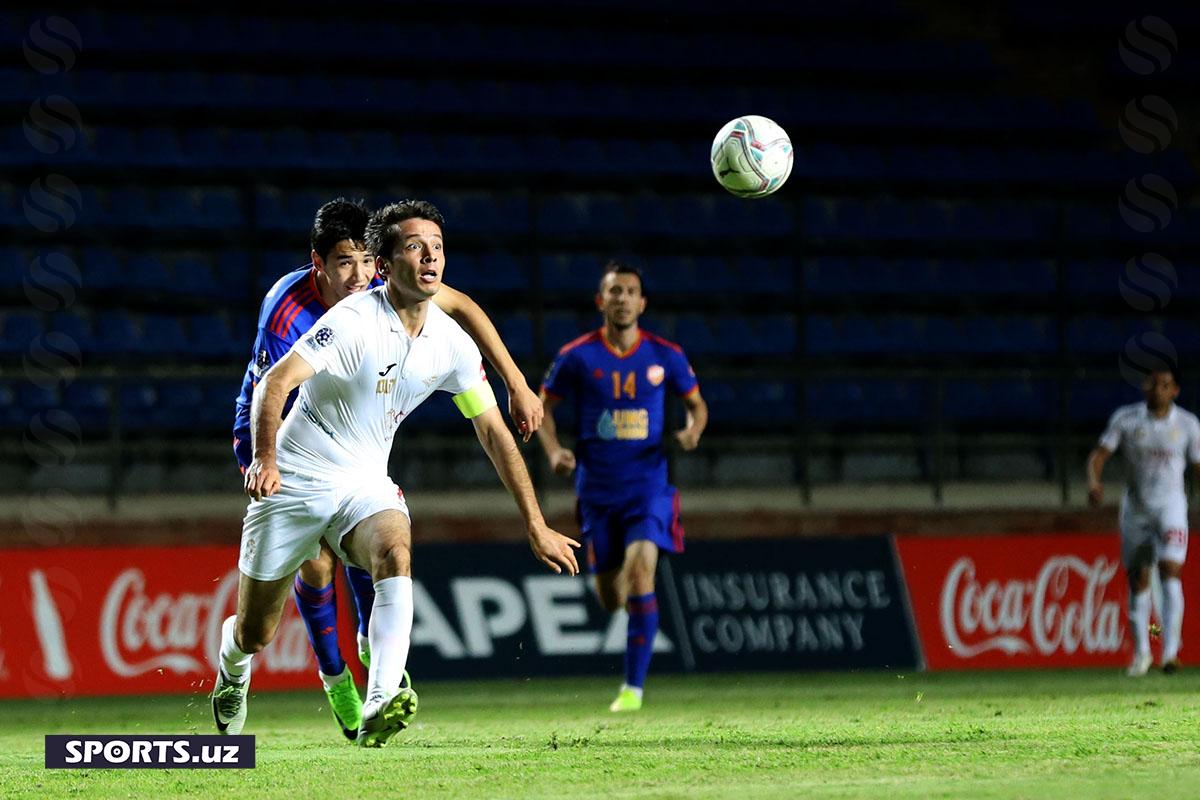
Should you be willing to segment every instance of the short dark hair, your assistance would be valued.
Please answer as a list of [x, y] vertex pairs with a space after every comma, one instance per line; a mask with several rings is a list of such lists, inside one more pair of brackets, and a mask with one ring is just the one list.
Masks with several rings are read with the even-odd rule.
[[441, 213], [432, 203], [422, 200], [407, 199], [381, 207], [372, 214], [366, 226], [366, 248], [374, 255], [390, 259], [398, 234], [398, 225], [406, 220], [416, 218], [435, 222], [444, 232], [445, 220]]
[[1147, 371], [1147, 378], [1156, 373], [1166, 373], [1171, 375], [1173, 380], [1177, 386], [1182, 386], [1179, 368], [1174, 362], [1169, 361], [1165, 361], [1154, 366]]
[[347, 240], [360, 245], [364, 243], [367, 224], [370, 214], [363, 200], [351, 201], [341, 196], [319, 207], [310, 234], [311, 248], [322, 258], [326, 257], [340, 241]]
[[643, 295], [645, 295], [645, 282], [643, 271], [638, 267], [627, 262], [614, 259], [610, 259], [604, 265], [601, 276], [601, 284], [607, 275], [612, 274], [626, 274], [635, 275], [639, 281], [639, 287]]

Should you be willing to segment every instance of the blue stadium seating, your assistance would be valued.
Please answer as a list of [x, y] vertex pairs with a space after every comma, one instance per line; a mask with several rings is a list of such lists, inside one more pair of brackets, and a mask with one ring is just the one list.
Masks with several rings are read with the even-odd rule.
[[863, 380], [833, 379], [820, 381], [811, 381], [806, 384], [806, 413], [815, 420], [832, 423], [909, 423], [921, 421], [929, 415], [928, 395], [929, 389], [925, 381], [915, 380], [862, 379]]
[[65, 404], [76, 419], [84, 432], [93, 432], [106, 429], [110, 426], [112, 410], [111, 387], [105, 382], [86, 380], [81, 380], [67, 384], [63, 399]]
[[22, 354], [28, 351], [29, 343], [44, 329], [38, 314], [31, 311], [13, 311], [7, 312], [3, 316], [3, 334], [0, 338], [0, 345], [3, 353], [11, 355]]
[[1058, 416], [1051, 385], [1044, 381], [1030, 381], [1015, 379], [985, 381], [973, 380], [953, 380], [946, 384], [942, 410], [943, 417], [950, 421], [994, 424], [1043, 422], [1048, 424]]

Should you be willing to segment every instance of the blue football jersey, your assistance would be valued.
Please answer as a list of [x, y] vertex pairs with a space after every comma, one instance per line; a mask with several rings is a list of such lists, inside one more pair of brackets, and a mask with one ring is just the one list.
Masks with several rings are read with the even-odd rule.
[[[261, 304], [255, 342], [239, 395], [236, 400], [233, 431], [235, 451], [240, 467], [247, 468], [252, 458], [250, 443], [250, 410], [253, 392], [262, 376], [291, 349], [292, 345], [319, 320], [329, 308], [323, 301], [317, 286], [315, 265], [310, 264], [285, 274], [269, 291]], [[284, 415], [289, 411], [299, 390], [295, 390], [289, 396], [285, 404]], [[383, 284], [383, 279], [376, 275], [370, 285], [371, 289]]]
[[680, 345], [644, 331], [631, 351], [622, 355], [607, 342], [601, 329], [587, 334], [563, 346], [552, 364], [542, 387], [548, 396], [573, 399], [576, 413], [576, 491], [581, 500], [598, 503], [611, 503], [635, 496], [657, 492], [667, 485], [667, 463], [663, 440], [666, 390], [685, 396], [699, 390], [695, 375]]

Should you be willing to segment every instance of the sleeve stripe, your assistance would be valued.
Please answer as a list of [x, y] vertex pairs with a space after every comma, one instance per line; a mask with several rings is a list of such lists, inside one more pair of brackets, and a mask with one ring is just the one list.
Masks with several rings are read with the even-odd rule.
[[311, 301], [312, 297], [308, 296], [303, 298], [298, 297], [293, 301], [296, 307], [282, 324], [281, 336], [287, 335], [295, 319], [307, 303]]
[[692, 388], [685, 392], [680, 394], [679, 396], [685, 398], [699, 392], [700, 387], [697, 382]]
[[276, 308], [271, 317], [267, 327], [276, 334], [278, 330], [278, 324], [284, 313], [291, 305], [291, 297], [285, 297], [283, 301]]

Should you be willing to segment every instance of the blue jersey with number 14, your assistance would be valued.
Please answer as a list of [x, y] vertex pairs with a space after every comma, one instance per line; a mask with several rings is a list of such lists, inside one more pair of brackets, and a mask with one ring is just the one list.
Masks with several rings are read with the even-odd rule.
[[562, 347], [547, 373], [542, 389], [551, 397], [573, 399], [576, 413], [576, 491], [581, 501], [608, 504], [661, 491], [667, 484], [667, 464], [663, 443], [666, 390], [685, 396], [699, 390], [695, 375], [680, 345], [644, 331], [629, 353], [621, 354], [607, 342], [602, 329], [582, 336]]

